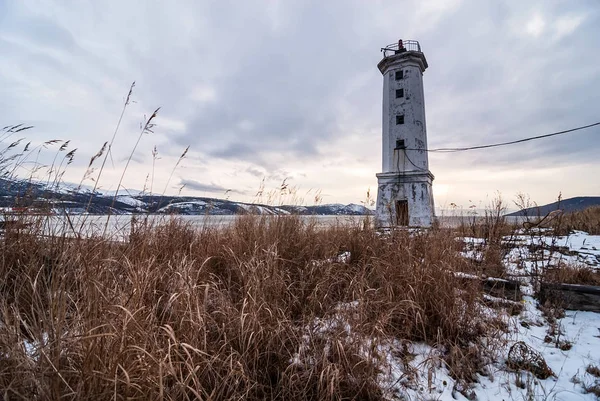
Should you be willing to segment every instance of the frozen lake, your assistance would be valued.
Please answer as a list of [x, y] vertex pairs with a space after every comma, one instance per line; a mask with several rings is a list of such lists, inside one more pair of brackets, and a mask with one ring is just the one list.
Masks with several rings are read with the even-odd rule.
[[[192, 216], [140, 215], [133, 216], [129, 215], [98, 216], [92, 215], [78, 215], [74, 216], [50, 216], [41, 218], [37, 216], [31, 217], [32, 224], [39, 229], [45, 235], [60, 235], [89, 237], [94, 236], [103, 236], [116, 240], [122, 240], [130, 234], [132, 221], [140, 223], [147, 218], [149, 223], [155, 225], [164, 224], [174, 219], [181, 221], [199, 229], [208, 227], [212, 228], [225, 227], [233, 223], [240, 216], [232, 215], [217, 216], [213, 215]], [[306, 221], [314, 224], [318, 227], [326, 227], [334, 225], [360, 225], [368, 216], [316, 216], [302, 216]], [[470, 224], [482, 222], [483, 218], [475, 216], [438, 216], [438, 220], [443, 227], [456, 227], [462, 223]], [[506, 221], [510, 223], [518, 223], [524, 219], [507, 216]], [[264, 216], [268, 218], [273, 216]]]
[[[231, 224], [241, 216], [233, 215], [225, 215], [221, 216], [211, 215], [194, 216], [176, 215], [172, 216], [168, 215], [114, 215], [110, 216], [102, 215], [77, 215], [73, 216], [49, 216], [41, 218], [38, 216], [28, 217], [24, 219], [31, 219], [31, 225], [38, 227], [43, 235], [63, 235], [75, 237], [79, 234], [83, 237], [104, 236], [110, 239], [121, 240], [128, 237], [131, 232], [131, 224], [141, 224], [147, 219], [148, 224], [155, 225], [162, 225], [174, 220], [181, 221], [199, 229], [208, 227], [212, 228], [225, 227]], [[354, 225], [362, 223], [367, 216], [347, 216], [302, 216], [306, 221], [314, 224], [318, 227], [326, 227], [334, 225]], [[270, 218], [277, 216], [264, 216]], [[284, 218], [287, 216], [278, 216]]]

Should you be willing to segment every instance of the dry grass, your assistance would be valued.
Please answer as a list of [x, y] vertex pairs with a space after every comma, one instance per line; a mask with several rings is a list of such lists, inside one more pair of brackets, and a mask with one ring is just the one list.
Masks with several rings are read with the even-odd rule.
[[[332, 227], [323, 231], [295, 216], [271, 218], [243, 215], [230, 228], [196, 230], [178, 220], [138, 228], [126, 244], [98, 239], [43, 238], [29, 232], [8, 232], [0, 245], [0, 383], [5, 399], [83, 400], [124, 399], [255, 399], [380, 399], [382, 395], [377, 379], [379, 368], [376, 343], [391, 338], [419, 340], [451, 349], [450, 362], [484, 331], [476, 304], [481, 289], [474, 284], [470, 288], [447, 273], [461, 264], [451, 235], [437, 230], [412, 235], [404, 231], [381, 236], [368, 227]], [[322, 326], [317, 331], [315, 322], [331, 322], [337, 320], [348, 324]], [[349, 261], [335, 259], [343, 250], [352, 252]]]
[[591, 364], [586, 367], [586, 372], [593, 376], [597, 378], [600, 378], [600, 367]]
[[[378, 346], [393, 339], [425, 342], [446, 351], [445, 361], [452, 375], [461, 382], [472, 381], [481, 362], [479, 338], [491, 329], [480, 314], [481, 282], [466, 283], [452, 273], [464, 269], [466, 263], [460, 256], [455, 233], [439, 229], [413, 233], [398, 231], [382, 236], [367, 225], [337, 226], [321, 229], [297, 216], [279, 217], [240, 216], [231, 227], [197, 229], [175, 219], [159, 224], [139, 224], [125, 242], [83, 235], [81, 227], [70, 225], [70, 235], [41, 236], [43, 217], [20, 222], [6, 230], [0, 242], [0, 394], [7, 400], [192, 400], [264, 400], [382, 400], [384, 390], [379, 382], [383, 360]], [[44, 147], [62, 142], [47, 173], [47, 185], [58, 189], [65, 169], [73, 160], [75, 149], [68, 151], [69, 141], [52, 140], [10, 156], [0, 151], [0, 171], [13, 173], [29, 157]], [[79, 186], [91, 178], [96, 190], [133, 91], [131, 85], [113, 136], [91, 159]], [[507, 229], [502, 215], [503, 205], [499, 201], [485, 218], [482, 234], [493, 247]], [[118, 191], [143, 133], [152, 132], [157, 109], [145, 123], [123, 170]], [[29, 127], [14, 126], [6, 132], [8, 137]], [[485, 259], [497, 264], [501, 248]], [[284, 180], [279, 195], [291, 193]], [[19, 146], [19, 139], [6, 148], [12, 153]], [[93, 164], [103, 157], [97, 174]], [[350, 251], [349, 260], [337, 256]], [[37, 179], [32, 171], [28, 181]]]
[[600, 286], [600, 273], [598, 270], [585, 266], [580, 266], [562, 265], [557, 268], [547, 269], [544, 273], [544, 281], [551, 283], [559, 283], [572, 284], [587, 285]]
[[561, 227], [561, 233], [566, 234], [575, 230], [583, 231], [593, 235], [600, 235], [600, 206], [593, 206], [585, 209], [581, 211], [565, 214], [562, 216]]
[[583, 387], [585, 393], [590, 394], [590, 393], [595, 395], [599, 400], [600, 398], [600, 384], [594, 383], [590, 384], [584, 384]]
[[512, 243], [511, 239], [514, 234], [517, 227], [516, 225], [508, 222], [505, 216], [506, 212], [506, 205], [499, 194], [491, 202], [484, 212], [482, 216], [473, 216], [461, 219], [461, 223], [457, 228], [457, 232], [460, 237], [467, 237], [480, 238], [484, 240], [481, 246], [482, 250], [482, 259], [478, 266], [474, 267], [476, 272], [493, 277], [505, 277], [506, 273], [503, 261], [510, 250]]

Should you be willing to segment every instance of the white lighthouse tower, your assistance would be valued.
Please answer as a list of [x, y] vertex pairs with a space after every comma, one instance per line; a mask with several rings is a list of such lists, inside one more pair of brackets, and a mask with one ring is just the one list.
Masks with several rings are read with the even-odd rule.
[[429, 170], [428, 159], [423, 80], [422, 76], [428, 65], [419, 43], [415, 41], [401, 41], [381, 49], [384, 57], [377, 65], [383, 76], [382, 167], [382, 172], [376, 175], [378, 180], [378, 190], [376, 210], [378, 227], [408, 226], [413, 227], [428, 227], [432, 225], [434, 217], [434, 205], [432, 191], [432, 182], [434, 177]]

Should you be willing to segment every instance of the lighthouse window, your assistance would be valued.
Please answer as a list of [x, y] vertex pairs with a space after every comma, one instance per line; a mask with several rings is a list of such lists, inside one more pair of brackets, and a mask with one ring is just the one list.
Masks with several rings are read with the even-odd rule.
[[397, 115], [396, 118], [396, 123], [397, 125], [404, 124], [404, 115]]
[[403, 78], [403, 70], [399, 70], [395, 72], [395, 80], [402, 80]]
[[403, 140], [396, 140], [396, 149], [406, 149], [405, 141]]
[[401, 89], [397, 89], [396, 92], [396, 98], [403, 98], [404, 96], [404, 90], [402, 87]]

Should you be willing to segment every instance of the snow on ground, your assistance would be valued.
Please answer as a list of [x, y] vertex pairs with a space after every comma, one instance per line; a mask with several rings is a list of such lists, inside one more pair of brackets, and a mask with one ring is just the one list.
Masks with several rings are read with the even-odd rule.
[[567, 236], [550, 237], [546, 235], [540, 238], [545, 244], [549, 246], [553, 245], [560, 248], [567, 248], [572, 253], [577, 255], [567, 255], [571, 257], [570, 262], [581, 263], [599, 268], [600, 268], [600, 235], [588, 235], [586, 232], [577, 231]]
[[[600, 395], [600, 377], [594, 376], [588, 367], [600, 367], [600, 313], [567, 310], [563, 315], [545, 316], [532, 296], [533, 290], [530, 280], [524, 279], [521, 288], [523, 299], [523, 309], [517, 316], [511, 316], [501, 309], [494, 309], [481, 305], [483, 315], [503, 321], [507, 329], [494, 337], [481, 340], [486, 346], [486, 365], [477, 375], [477, 381], [465, 388], [453, 378], [443, 358], [445, 350], [421, 343], [413, 343], [391, 338], [359, 338], [361, 355], [380, 362], [378, 382], [386, 399], [391, 400], [423, 401], [428, 400], [450, 401], [457, 400], [483, 401], [536, 400], [592, 401], [600, 398], [586, 389], [597, 388]], [[600, 269], [600, 236], [592, 236], [582, 232], [563, 237], [552, 237], [542, 233], [505, 238], [514, 245], [504, 261], [509, 273], [517, 274], [522, 278], [535, 271], [535, 262], [543, 266], [564, 262], [592, 265]], [[353, 310], [361, 304], [358, 300], [350, 303], [338, 305], [331, 317], [317, 319], [307, 327], [304, 336], [305, 344], [301, 345], [290, 364], [297, 365], [314, 363], [314, 338], [325, 338], [325, 352], [334, 345], [327, 342], [329, 332], [342, 331], [350, 339], [356, 340], [351, 323]], [[541, 378], [526, 370], [512, 369], [509, 360], [510, 352], [516, 345], [537, 351], [553, 374], [546, 378]], [[480, 259], [482, 240], [474, 238], [465, 238], [465, 257]], [[344, 252], [325, 261], [314, 261], [318, 265], [327, 262], [348, 263], [351, 259], [351, 252]], [[29, 357], [36, 358], [39, 345], [25, 340], [23, 345]], [[540, 256], [534, 255], [534, 247], [545, 245]], [[594, 256], [582, 259], [581, 254]], [[466, 277], [476, 277], [463, 273], [458, 273]]]
[[[586, 372], [586, 366], [600, 366], [600, 313], [568, 311], [565, 317], [557, 322], [564, 339], [573, 343], [572, 348], [563, 351], [553, 342], [549, 343], [545, 342], [549, 327], [536, 305], [536, 301], [529, 297], [525, 297], [525, 310], [518, 317], [509, 319], [509, 329], [504, 337], [496, 341], [496, 361], [487, 365], [485, 375], [478, 374], [478, 381], [469, 388], [462, 388], [451, 376], [442, 359], [442, 351], [423, 344], [410, 344], [407, 352], [413, 356], [409, 362], [398, 357], [400, 346], [393, 341], [386, 347], [380, 347], [386, 357], [387, 368], [381, 378], [381, 387], [386, 390], [387, 399], [408, 400], [488, 400], [492, 401], [513, 400], [597, 400], [596, 395], [584, 392], [584, 387], [600, 383], [599, 379]], [[516, 371], [507, 367], [507, 356], [512, 346], [521, 341], [539, 352], [555, 375], [541, 380], [528, 371]]]
[[326, 259], [324, 260], [313, 260], [312, 263], [313, 266], [322, 266], [329, 263], [350, 263], [351, 253], [347, 251], [341, 253], [335, 257]]
[[[600, 313], [565, 310], [564, 316], [556, 319], [554, 323], [543, 315], [536, 300], [530, 295], [534, 292], [530, 280], [526, 279], [520, 289], [524, 292], [523, 311], [516, 317], [502, 316], [502, 312], [489, 310], [506, 321], [508, 329], [506, 333], [495, 340], [497, 360], [486, 367], [488, 374], [478, 376], [478, 382], [473, 384], [472, 388], [462, 392], [456, 391], [455, 383], [443, 363], [436, 363], [433, 369], [430, 359], [442, 359], [438, 351], [419, 343], [413, 351], [417, 356], [410, 365], [419, 373], [416, 386], [397, 385], [392, 399], [421, 400], [456, 400], [467, 399], [500, 401], [501, 400], [599, 400], [598, 396], [584, 390], [597, 386], [600, 390], [600, 379], [585, 370], [590, 366], [600, 367]], [[572, 266], [584, 266], [600, 269], [600, 237], [581, 232], [575, 232], [567, 236], [554, 237], [545, 231], [503, 239], [514, 246], [503, 260], [509, 274], [527, 277], [539, 268], [568, 264]], [[527, 371], [514, 371], [507, 366], [507, 357], [512, 346], [520, 341], [540, 354], [555, 375], [542, 379]], [[389, 375], [382, 385], [396, 381], [400, 384], [407, 371], [405, 363], [392, 357], [393, 353], [388, 352]], [[462, 256], [476, 260], [482, 260], [483, 240], [478, 238], [464, 238], [465, 248]]]
[[[522, 276], [534, 273], [536, 269], [543, 267], [555, 267], [560, 265], [583, 266], [600, 270], [600, 235], [591, 235], [578, 231], [566, 236], [553, 236], [544, 231], [535, 231], [528, 235], [522, 234], [504, 237], [504, 243], [513, 247], [505, 258], [505, 265], [509, 274]], [[466, 237], [462, 239], [465, 245], [462, 255], [467, 258], [477, 261], [483, 260], [483, 249], [485, 245], [485, 239]]]
[[[468, 387], [463, 387], [453, 379], [443, 359], [444, 350], [421, 343], [414, 343], [392, 339], [362, 339], [365, 350], [375, 348], [379, 358], [381, 371], [378, 380], [385, 397], [390, 400], [482, 400], [498, 401], [521, 400], [600, 400], [599, 396], [588, 390], [596, 387], [600, 393], [600, 378], [587, 371], [589, 366], [600, 368], [600, 313], [566, 310], [563, 315], [545, 316], [533, 296], [534, 290], [529, 275], [536, 272], [535, 268], [550, 266], [562, 263], [600, 267], [600, 237], [577, 232], [565, 237], [555, 237], [539, 232], [534, 235], [523, 235], [503, 238], [513, 246], [504, 259], [508, 272], [519, 276], [522, 282], [521, 291], [525, 295], [522, 300], [523, 310], [516, 316], [510, 316], [501, 309], [493, 309], [482, 305], [484, 316], [499, 319], [506, 323], [507, 330], [494, 337], [482, 340], [488, 347], [487, 364], [477, 376], [477, 381]], [[516, 368], [510, 363], [509, 352], [520, 349], [533, 350], [541, 356], [553, 374], [546, 378], [541, 378], [526, 370]], [[343, 311], [358, 306], [356, 301], [350, 304], [341, 305], [333, 318], [317, 320], [310, 330], [312, 337], [316, 331], [324, 335], [330, 327], [341, 327], [350, 336], [352, 332], [351, 324], [343, 318]], [[466, 249], [463, 253], [465, 257], [481, 260], [483, 240], [475, 238], [464, 238]], [[346, 252], [329, 260], [344, 263], [350, 260], [350, 254]], [[298, 364], [306, 350], [301, 349], [293, 362]], [[487, 295], [489, 301], [499, 300]]]

